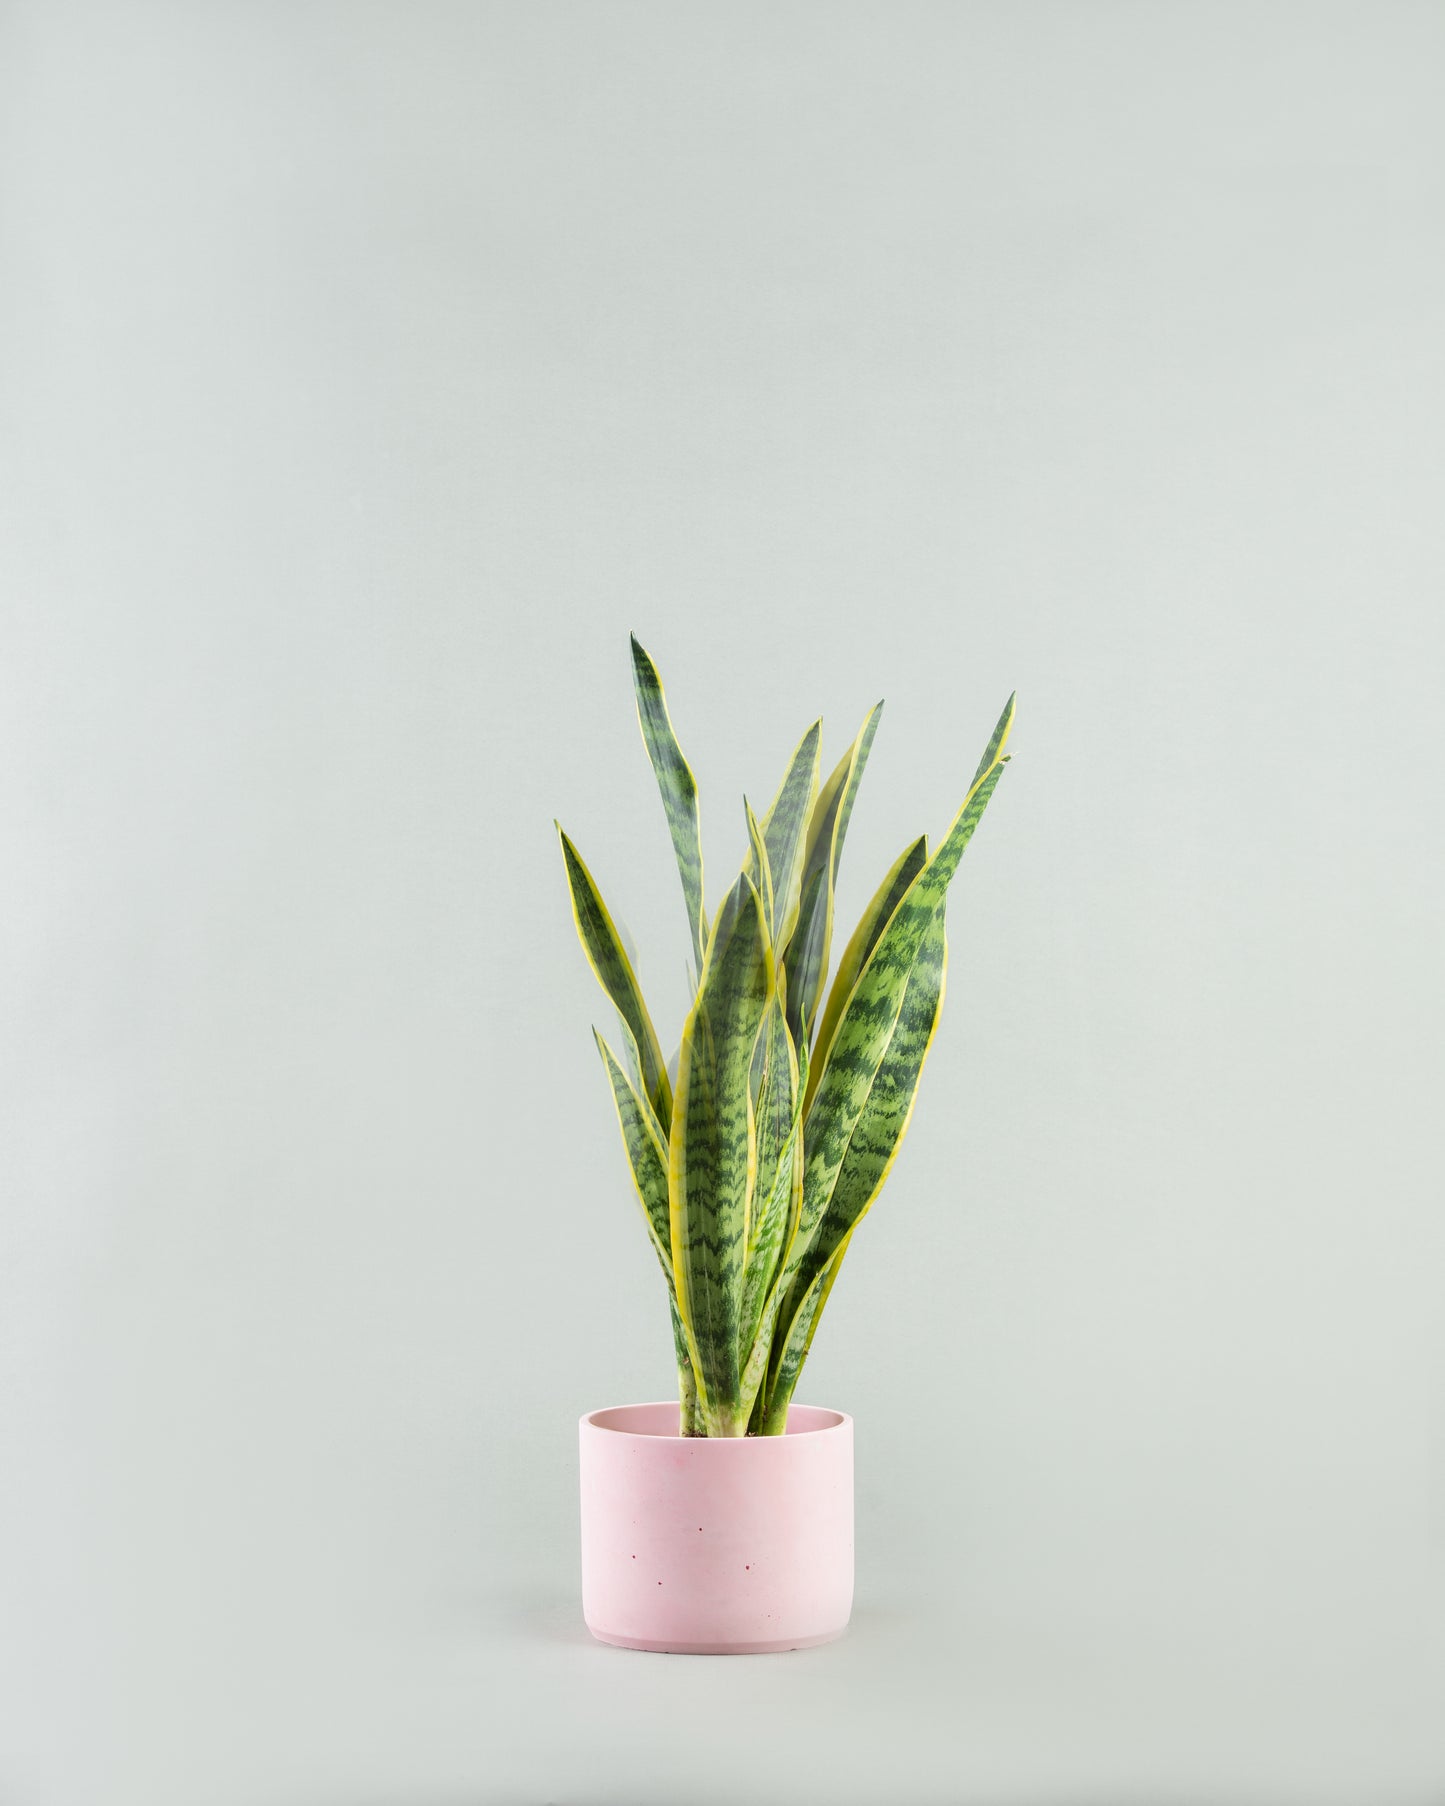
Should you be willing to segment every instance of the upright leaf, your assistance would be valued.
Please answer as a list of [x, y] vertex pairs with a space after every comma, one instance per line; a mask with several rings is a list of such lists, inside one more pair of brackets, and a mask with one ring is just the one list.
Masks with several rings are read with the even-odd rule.
[[772, 944], [772, 926], [774, 907], [774, 891], [772, 869], [764, 832], [745, 796], [744, 806], [749, 842], [748, 874], [758, 892], [763, 911], [764, 926], [770, 945]]
[[903, 852], [886, 875], [864, 913], [842, 956], [818, 1030], [813, 1051], [812, 1084], [807, 1103], [816, 1087], [816, 1077], [821, 1074], [837, 1023], [858, 975], [897, 905], [927, 860], [927, 836], [918, 839]]
[[796, 1045], [810, 1041], [821, 988], [827, 969], [831, 942], [835, 886], [848, 824], [882, 709], [881, 701], [871, 710], [854, 742], [819, 792], [811, 814], [801, 878], [799, 913], [783, 959], [788, 973], [788, 1026]]
[[815, 1306], [809, 1307], [817, 1283], [880, 1191], [898, 1151], [912, 1113], [921, 1072], [935, 1033], [945, 989], [946, 945], [944, 906], [940, 903], [907, 974], [901, 1003], [880, 1051], [852, 1125], [832, 1185], [812, 1233], [793, 1265], [778, 1317], [769, 1387], [770, 1410], [779, 1386], [777, 1374], [797, 1336], [797, 1319], [810, 1308], [820, 1310], [825, 1293], [818, 1291]]
[[767, 1385], [758, 1389], [763, 1408], [760, 1413], [755, 1406], [753, 1419], [760, 1434], [782, 1434], [786, 1432], [787, 1415], [795, 1387], [847, 1247], [846, 1236], [832, 1259], [809, 1287], [801, 1308], [791, 1320], [788, 1332], [777, 1347], [775, 1364], [769, 1374]]
[[795, 1172], [800, 1173], [801, 1092], [797, 1060], [785, 1023], [784, 994], [781, 987], [770, 1002], [759, 1038], [763, 1067], [754, 1105], [756, 1173], [746, 1239], [741, 1317], [741, 1348], [750, 1349], [757, 1332], [790, 1221]]
[[666, 1280], [678, 1377], [681, 1435], [696, 1433], [696, 1391], [685, 1327], [678, 1309], [670, 1247], [670, 1219], [666, 1149], [657, 1134], [655, 1119], [602, 1035], [593, 1032], [610, 1081], [629, 1168], [652, 1244]]
[[[772, 871], [763, 831], [745, 796], [744, 805], [749, 841], [749, 854], [743, 870], [757, 888], [763, 912], [764, 927], [776, 965], [776, 951], [770, 930], [774, 906]], [[766, 1032], [760, 1033], [755, 1044], [750, 1075], [750, 1094], [756, 1107], [764, 1074], [767, 1037]], [[769, 1015], [777, 1009], [776, 997], [769, 1005]], [[725, 898], [723, 908], [729, 902]]]
[[686, 1326], [703, 1419], [709, 1435], [741, 1435], [746, 1427], [746, 1412], [741, 1409], [739, 1327], [748, 1218], [756, 1170], [756, 1136], [749, 1082], [755, 1042], [775, 988], [774, 964], [758, 892], [744, 872], [730, 893], [708, 945], [698, 995], [684, 1030], [669, 1148], [670, 1240], [679, 1308]]
[[1011, 732], [1016, 708], [1016, 693], [1012, 693], [1007, 701], [976, 769], [972, 783], [976, 785], [989, 769], [1003, 758], [1003, 749]]
[[631, 641], [635, 691], [642, 734], [658, 784], [682, 884], [697, 967], [701, 971], [707, 935], [703, 887], [703, 870], [696, 782], [673, 731], [657, 666], [633, 635]]
[[679, 1402], [679, 1435], [686, 1437], [706, 1434], [699, 1419], [696, 1383], [685, 1327], [678, 1308], [675, 1291], [669, 1290], [670, 1313], [678, 1378]]
[[[793, 1324], [824, 1254], [809, 1254], [830, 1205], [881, 1068], [891, 1059], [890, 1074], [904, 1087], [910, 1050], [916, 1048], [919, 1069], [936, 1020], [938, 999], [929, 1000], [932, 967], [937, 960], [941, 988], [942, 908], [949, 884], [1003, 771], [1002, 751], [1012, 725], [1014, 703], [1011, 697], [989, 743], [997, 757], [972, 787], [939, 848], [896, 905], [857, 978], [839, 1018], [804, 1123], [804, 1170], [801, 1202], [763, 1323], [774, 1337], [774, 1357], [788, 1342]], [[858, 1205], [848, 1227], [871, 1200], [877, 1185], [859, 1198], [856, 1178], [850, 1178], [840, 1208], [846, 1216], [850, 1199]], [[860, 1154], [885, 1136], [881, 1127], [865, 1129]], [[881, 1110], [891, 1094], [887, 1078], [874, 1108]], [[908, 1119], [905, 1109], [891, 1145], [895, 1148]], [[836, 1246], [837, 1216], [824, 1235]]]
[[953, 875], [1003, 771], [1001, 762], [990, 768], [970, 792], [942, 844], [894, 910], [856, 982], [841, 1015], [806, 1118], [804, 1194], [799, 1223], [789, 1251], [789, 1278], [795, 1272], [830, 1197], [879, 1067], [889, 1049], [915, 967]]
[[670, 1291], [674, 1283], [671, 1257], [667, 1149], [658, 1135], [654, 1117], [633, 1085], [632, 1081], [603, 1036], [594, 1029], [594, 1037], [609, 1079], [629, 1167], [654, 1249], [663, 1265]]
[[555, 824], [559, 835], [577, 930], [588, 960], [634, 1041], [644, 1093], [665, 1132], [671, 1119], [672, 1093], [663, 1058], [638, 982], [616, 927], [584, 862], [560, 825]]
[[768, 919], [775, 948], [785, 946], [797, 922], [803, 857], [806, 849], [806, 832], [817, 789], [821, 720], [809, 728], [793, 753], [779, 789], [762, 821], [776, 897]]

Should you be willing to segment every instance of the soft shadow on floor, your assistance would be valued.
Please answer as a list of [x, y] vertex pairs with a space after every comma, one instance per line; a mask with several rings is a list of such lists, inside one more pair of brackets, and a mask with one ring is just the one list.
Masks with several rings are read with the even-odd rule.
[[[606, 1651], [608, 1647], [592, 1638], [582, 1618], [580, 1600], [575, 1594], [521, 1588], [486, 1592], [476, 1600], [482, 1617], [491, 1630], [528, 1641], [560, 1646], [584, 1646]], [[813, 1651], [805, 1650], [783, 1652], [797, 1660], [839, 1650], [859, 1638], [878, 1637], [887, 1639], [916, 1629], [917, 1613], [909, 1607], [872, 1603], [855, 1607], [846, 1637]], [[730, 1662], [773, 1660], [773, 1656], [722, 1657]], [[678, 1657], [691, 1663], [706, 1658]]]

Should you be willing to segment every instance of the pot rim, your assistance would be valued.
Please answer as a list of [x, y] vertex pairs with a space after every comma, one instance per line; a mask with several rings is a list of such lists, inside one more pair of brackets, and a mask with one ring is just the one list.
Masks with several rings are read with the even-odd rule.
[[818, 1414], [832, 1420], [804, 1429], [787, 1429], [785, 1436], [705, 1437], [686, 1437], [629, 1429], [621, 1424], [604, 1420], [636, 1412], [670, 1408], [677, 1409], [677, 1399], [638, 1402], [601, 1408], [582, 1414], [579, 1425], [582, 1430], [592, 1429], [644, 1443], [678, 1442], [686, 1444], [690, 1449], [703, 1447], [732, 1448], [751, 1446], [785, 1444], [799, 1438], [826, 1436], [842, 1430], [852, 1430], [852, 1415], [827, 1407], [794, 1404], [789, 1409]]

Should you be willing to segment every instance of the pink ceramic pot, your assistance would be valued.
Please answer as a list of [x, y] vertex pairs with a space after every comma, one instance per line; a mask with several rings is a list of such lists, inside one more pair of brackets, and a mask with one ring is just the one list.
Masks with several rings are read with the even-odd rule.
[[731, 1439], [679, 1438], [677, 1405], [657, 1403], [598, 1410], [583, 1417], [580, 1426], [583, 1610], [591, 1634], [607, 1643], [650, 1651], [692, 1654], [764, 1653], [820, 1645], [842, 1635], [850, 1618], [853, 1589], [853, 1432], [848, 1415], [815, 1407], [791, 1406], [786, 1435]]

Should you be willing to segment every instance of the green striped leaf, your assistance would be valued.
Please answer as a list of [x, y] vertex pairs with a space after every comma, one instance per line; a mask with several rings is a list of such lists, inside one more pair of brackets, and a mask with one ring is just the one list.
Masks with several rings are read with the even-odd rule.
[[658, 784], [682, 884], [697, 967], [700, 972], [707, 939], [699, 813], [695, 779], [673, 731], [660, 678], [656, 666], [634, 635], [631, 639], [635, 691], [642, 734]]
[[[1011, 696], [989, 743], [997, 758], [974, 783], [940, 846], [895, 906], [851, 990], [826, 1053], [812, 1103], [805, 1112], [803, 1197], [763, 1324], [774, 1343], [769, 1372], [776, 1376], [820, 1272], [875, 1196], [905, 1130], [918, 1075], [937, 1020], [944, 958], [943, 907], [949, 883], [1001, 777], [1014, 708]], [[842, 1177], [837, 1209], [828, 1216]], [[769, 1380], [769, 1412], [776, 1380]]]
[[823, 1274], [877, 1196], [896, 1157], [912, 1113], [921, 1072], [935, 1034], [944, 995], [947, 959], [944, 908], [940, 903], [908, 972], [901, 1002], [875, 1064], [825, 1204], [794, 1268], [778, 1315], [769, 1385], [769, 1409], [774, 1408], [779, 1384], [777, 1374], [798, 1338], [798, 1321], [813, 1297], [820, 1312], [825, 1294], [816, 1291]]
[[744, 1324], [751, 1337], [741, 1345], [748, 1350], [741, 1379], [742, 1400], [750, 1413], [750, 1426], [754, 1428], [759, 1405], [766, 1405], [766, 1387], [776, 1323], [787, 1297], [783, 1287], [775, 1283], [779, 1262], [801, 1200], [803, 1170], [801, 1140], [801, 1117], [796, 1117], [775, 1176], [773, 1196], [768, 1208], [768, 1231], [745, 1275]]
[[972, 782], [975, 786], [989, 769], [1002, 758], [1004, 748], [1012, 729], [1016, 705], [1016, 693], [1012, 693], [1007, 701], [976, 769]]
[[835, 886], [849, 820], [883, 705], [880, 701], [870, 712], [854, 742], [820, 790], [811, 814], [801, 879], [799, 913], [784, 956], [788, 979], [788, 1026], [796, 1046], [810, 1041], [831, 944]]
[[[807, 1188], [831, 1190], [837, 1167], [903, 999], [909, 972], [1001, 776], [1005, 760], [997, 759], [975, 781], [937, 850], [894, 907], [842, 1010], [807, 1119]], [[1000, 752], [1013, 725], [1013, 700], [1011, 696], [989, 743]]]
[[748, 1220], [756, 1169], [756, 1135], [750, 1087], [754, 1047], [774, 991], [775, 974], [760, 895], [745, 872], [729, 894], [707, 948], [698, 994], [684, 1030], [669, 1148], [670, 1238], [679, 1308], [686, 1328], [704, 1424], [709, 1435], [742, 1435], [748, 1418], [741, 1406], [739, 1327]]
[[630, 1171], [651, 1241], [663, 1272], [667, 1288], [678, 1377], [681, 1435], [696, 1434], [696, 1390], [686, 1333], [677, 1304], [670, 1246], [670, 1219], [667, 1150], [658, 1135], [655, 1118], [604, 1038], [594, 1029], [594, 1036], [609, 1079]]
[[[763, 912], [765, 930], [771, 949], [773, 945], [770, 928], [773, 906], [772, 871], [763, 832], [745, 796], [744, 805], [749, 841], [749, 854], [744, 870], [758, 890]], [[755, 1105], [758, 1100], [766, 1063], [767, 1034], [761, 1032], [755, 1045], [750, 1076], [750, 1094]], [[769, 1006], [769, 1014], [777, 1008], [776, 999]]]
[[890, 1045], [914, 967], [963, 853], [993, 793], [1003, 769], [1001, 762], [988, 770], [971, 791], [939, 849], [894, 910], [856, 982], [840, 1018], [805, 1124], [805, 1168], [803, 1205], [789, 1260], [791, 1279], [826, 1208], [880, 1064]]
[[655, 1118], [604, 1037], [594, 1028], [594, 1037], [608, 1076], [634, 1186], [641, 1203], [650, 1238], [667, 1275], [669, 1290], [673, 1287], [667, 1147], [658, 1134]]
[[559, 833], [577, 931], [590, 964], [633, 1039], [644, 1093], [665, 1133], [671, 1119], [672, 1093], [661, 1051], [639, 986], [618, 931], [584, 862], [559, 824], [555, 824]]
[[743, 798], [749, 843], [748, 873], [758, 892], [763, 910], [764, 925], [771, 946], [774, 897], [772, 869], [764, 833], [746, 797]]
[[[861, 970], [898, 903], [927, 861], [927, 836], [913, 842], [899, 857], [887, 874], [872, 898], [845, 950], [832, 986], [814, 1044], [812, 1069], [814, 1078], [821, 1075], [840, 1015]], [[812, 1090], [806, 1102], [811, 1102]]]
[[788, 1334], [779, 1347], [776, 1366], [769, 1376], [769, 1384], [758, 1392], [764, 1408], [753, 1411], [757, 1434], [785, 1434], [789, 1406], [802, 1368], [847, 1247], [846, 1236], [831, 1261], [809, 1288], [801, 1308], [792, 1320]]
[[823, 942], [828, 931], [827, 915], [831, 905], [827, 864], [819, 863], [804, 873], [797, 921], [782, 958], [787, 977], [788, 1008], [787, 1025], [795, 1047], [810, 1046], [810, 1028], [802, 1000], [811, 979], [815, 993], [821, 982]]
[[686, 1437], [706, 1434], [699, 1416], [695, 1376], [692, 1367], [685, 1326], [678, 1308], [675, 1291], [670, 1288], [669, 1293], [670, 1312], [678, 1377], [679, 1401], [679, 1435]]
[[822, 721], [810, 726], [792, 755], [785, 776], [762, 822], [773, 879], [775, 902], [769, 917], [769, 928], [775, 947], [785, 946], [798, 919], [802, 870], [808, 824], [817, 791]]
[[754, 1108], [756, 1171], [746, 1239], [741, 1316], [741, 1348], [752, 1348], [789, 1228], [795, 1183], [801, 1179], [801, 1093], [796, 1055], [786, 1028], [783, 993], [779, 991], [769, 1006], [758, 1042], [765, 1059]]

